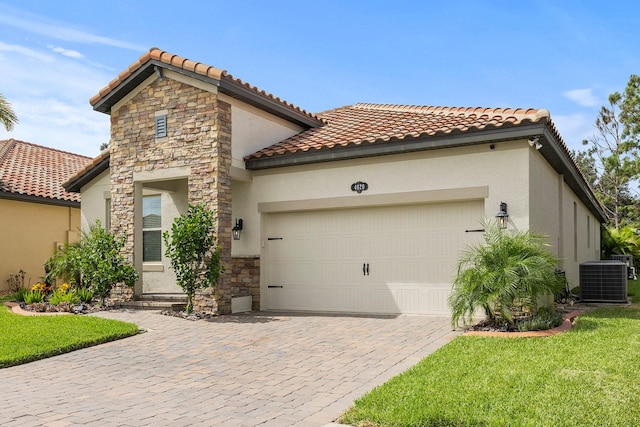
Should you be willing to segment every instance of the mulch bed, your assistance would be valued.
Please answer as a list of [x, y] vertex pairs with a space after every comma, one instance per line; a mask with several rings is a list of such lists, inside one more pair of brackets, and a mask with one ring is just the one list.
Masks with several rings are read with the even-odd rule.
[[583, 312], [580, 311], [571, 311], [573, 312], [566, 313], [564, 317], [564, 321], [558, 326], [552, 329], [537, 331], [533, 331], [521, 332], [517, 331], [513, 332], [497, 330], [482, 330], [482, 326], [480, 326], [480, 330], [471, 328], [464, 333], [464, 335], [479, 336], [522, 338], [539, 337], [547, 337], [570, 330], [573, 326], [575, 318]]
[[193, 312], [189, 314], [183, 311], [164, 310], [160, 313], [164, 315], [181, 318], [193, 321], [213, 318], [218, 316], [212, 313], [198, 312]]
[[56, 306], [47, 302], [27, 304], [23, 302], [18, 303], [21, 309], [28, 312], [41, 313], [60, 313], [83, 314], [87, 314], [102, 311], [111, 310], [116, 308], [114, 304], [107, 300], [106, 300], [101, 304], [96, 303], [98, 302], [71, 304], [67, 302], [63, 302]]

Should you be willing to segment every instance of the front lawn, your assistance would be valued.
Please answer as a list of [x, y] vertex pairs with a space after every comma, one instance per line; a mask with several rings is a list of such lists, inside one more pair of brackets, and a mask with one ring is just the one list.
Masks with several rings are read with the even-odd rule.
[[21, 364], [114, 340], [138, 334], [138, 328], [135, 324], [89, 316], [70, 315], [48, 316], [23, 316], [12, 313], [2, 303], [0, 298], [0, 368]]
[[372, 426], [625, 426], [637, 425], [640, 418], [640, 374], [637, 367], [640, 356], [640, 308], [603, 308], [579, 317], [575, 326], [571, 331], [548, 338], [496, 338], [461, 336], [437, 351], [406, 372], [396, 377], [357, 400], [354, 407], [342, 415], [341, 422], [355, 425]]
[[640, 280], [629, 280], [628, 283], [628, 294], [631, 298], [631, 302], [634, 304], [640, 303]]

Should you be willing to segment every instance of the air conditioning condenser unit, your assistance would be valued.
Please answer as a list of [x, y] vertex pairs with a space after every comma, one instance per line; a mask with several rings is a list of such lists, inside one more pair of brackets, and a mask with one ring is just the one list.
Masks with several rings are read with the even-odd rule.
[[604, 260], [602, 261], [592, 261], [586, 262], [580, 265], [580, 289], [582, 301], [589, 302], [627, 303], [627, 279], [628, 275], [627, 266], [625, 262], [613, 260]]

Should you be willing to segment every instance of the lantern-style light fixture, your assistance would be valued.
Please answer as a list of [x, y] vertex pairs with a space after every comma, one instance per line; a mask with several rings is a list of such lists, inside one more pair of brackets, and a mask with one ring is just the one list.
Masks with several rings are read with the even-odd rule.
[[507, 205], [505, 202], [501, 202], [500, 205], [499, 211], [496, 215], [500, 228], [505, 229], [507, 228], [507, 225], [509, 216], [507, 210]]
[[241, 232], [243, 229], [243, 220], [241, 219], [236, 219], [236, 221], [235, 225], [232, 229], [232, 235], [234, 240], [240, 240]]

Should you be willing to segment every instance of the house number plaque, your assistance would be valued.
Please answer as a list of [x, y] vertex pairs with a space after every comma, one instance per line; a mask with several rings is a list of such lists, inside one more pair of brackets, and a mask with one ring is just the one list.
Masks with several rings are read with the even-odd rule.
[[351, 190], [356, 192], [359, 194], [363, 192], [364, 191], [368, 190], [368, 184], [365, 182], [359, 181], [357, 182], [352, 184], [351, 186]]

